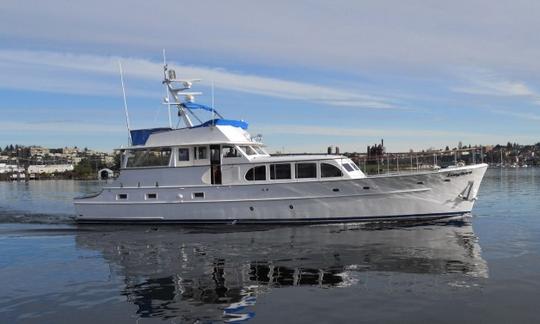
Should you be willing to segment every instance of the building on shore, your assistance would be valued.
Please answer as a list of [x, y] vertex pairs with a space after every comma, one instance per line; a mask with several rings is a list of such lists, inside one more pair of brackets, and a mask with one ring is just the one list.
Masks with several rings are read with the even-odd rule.
[[30, 165], [28, 168], [28, 173], [31, 174], [53, 174], [60, 173], [69, 172], [74, 170], [74, 165], [72, 164], [52, 164], [50, 165]]

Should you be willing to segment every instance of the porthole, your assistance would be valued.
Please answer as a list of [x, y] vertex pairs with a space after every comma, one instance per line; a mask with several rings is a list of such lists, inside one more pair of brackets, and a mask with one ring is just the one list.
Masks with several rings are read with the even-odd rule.
[[364, 190], [368, 190], [371, 188], [368, 186], [364, 186], [363, 188]]
[[119, 200], [126, 200], [128, 199], [128, 195], [124, 193], [120, 194], [117, 194], [116, 199]]
[[146, 195], [146, 199], [148, 200], [157, 199], [157, 193], [147, 193]]
[[204, 198], [205, 196], [204, 192], [195, 192], [192, 194], [192, 198]]
[[341, 190], [338, 188], [333, 188], [332, 191], [334, 192], [338, 192]]
[[418, 185], [422, 185], [425, 183], [422, 181], [418, 181], [417, 183]]

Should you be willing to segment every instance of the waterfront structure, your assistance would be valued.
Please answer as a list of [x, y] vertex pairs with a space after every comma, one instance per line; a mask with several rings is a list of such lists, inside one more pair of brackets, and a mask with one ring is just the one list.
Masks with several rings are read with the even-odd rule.
[[74, 166], [71, 164], [51, 164], [49, 165], [32, 165], [28, 166], [28, 173], [33, 174], [49, 174], [62, 173], [72, 171], [74, 170]]
[[0, 174], [9, 173], [24, 173], [24, 168], [20, 167], [15, 164], [12, 164], [0, 163]]
[[[366, 176], [353, 161], [343, 155], [304, 155], [270, 156], [258, 137], [254, 138], [247, 131], [247, 122], [224, 119], [214, 108], [195, 103], [193, 98], [200, 93], [188, 91], [195, 80], [178, 80], [174, 71], [164, 67], [164, 83], [174, 102], [164, 101], [167, 105], [176, 107], [186, 127], [177, 129], [171, 127], [130, 130], [131, 146], [122, 149], [122, 169], [119, 177], [99, 193], [75, 199], [76, 217], [77, 222], [92, 222], [211, 223], [307, 223], [439, 218], [465, 214], [472, 210], [487, 164], [453, 166], [438, 170], [413, 173]], [[196, 110], [206, 110], [216, 117], [196, 125], [192, 121]]]

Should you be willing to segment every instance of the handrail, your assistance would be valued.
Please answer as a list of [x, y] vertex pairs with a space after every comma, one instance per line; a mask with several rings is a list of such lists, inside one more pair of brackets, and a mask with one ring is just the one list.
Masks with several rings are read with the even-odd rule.
[[484, 154], [482, 146], [473, 148], [419, 152], [393, 153], [385, 152], [380, 155], [370, 156], [366, 154], [348, 154], [348, 157], [356, 163], [366, 175], [411, 172], [416, 172], [434, 170], [444, 168], [478, 164], [484, 162]]

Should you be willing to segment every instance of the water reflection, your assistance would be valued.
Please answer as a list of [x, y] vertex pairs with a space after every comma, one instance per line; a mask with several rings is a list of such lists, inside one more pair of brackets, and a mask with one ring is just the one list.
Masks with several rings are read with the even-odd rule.
[[254, 316], [253, 306], [258, 296], [280, 287], [313, 286], [327, 288], [353, 286], [361, 281], [361, 273], [455, 274], [467, 278], [487, 278], [487, 263], [481, 258], [481, 251], [470, 223], [466, 220], [441, 223], [394, 225], [345, 225], [266, 228], [226, 227], [211, 228], [145, 227], [85, 228], [76, 235], [77, 245], [81, 248], [99, 251], [110, 265], [113, 273], [122, 277], [125, 285], [123, 293], [131, 304], [136, 305], [138, 316], [188, 321], [199, 320], [221, 320], [232, 321], [249, 319]]

